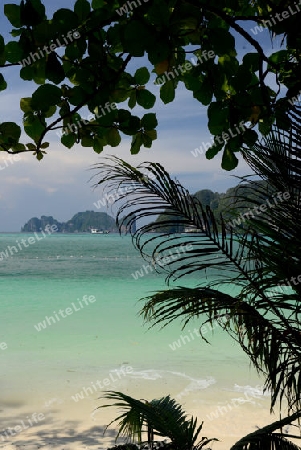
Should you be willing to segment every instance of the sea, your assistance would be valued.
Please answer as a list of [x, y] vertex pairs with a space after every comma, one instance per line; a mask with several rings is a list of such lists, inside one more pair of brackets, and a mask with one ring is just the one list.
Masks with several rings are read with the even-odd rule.
[[[52, 448], [54, 442], [62, 449], [82, 449], [103, 448], [101, 428], [108, 424], [108, 417], [114, 418], [118, 411], [113, 408], [97, 408], [111, 402], [104, 398], [106, 391], [119, 391], [136, 398], [149, 400], [169, 395], [177, 400], [186, 411], [204, 421], [208, 435], [233, 443], [246, 432], [253, 432], [269, 412], [269, 393], [263, 391], [263, 378], [256, 373], [243, 351], [218, 325], [203, 325], [202, 332], [208, 343], [199, 334], [202, 318], [189, 322], [185, 329], [179, 319], [162, 328], [145, 323], [140, 313], [145, 302], [144, 298], [160, 290], [169, 289], [165, 281], [166, 274], [157, 272], [140, 255], [134, 247], [130, 236], [114, 234], [6, 233], [0, 235], [0, 281], [1, 303], [0, 352], [1, 364], [0, 448], [11, 449], [18, 445], [26, 448]], [[195, 286], [203, 281], [198, 273], [174, 283], [170, 286]], [[214, 443], [214, 448], [224, 450], [223, 444]], [[114, 426], [109, 437], [116, 437]]]

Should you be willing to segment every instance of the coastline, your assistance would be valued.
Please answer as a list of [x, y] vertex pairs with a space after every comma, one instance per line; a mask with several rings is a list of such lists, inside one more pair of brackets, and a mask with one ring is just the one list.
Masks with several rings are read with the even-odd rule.
[[[119, 413], [118, 408], [97, 408], [110, 402], [101, 398], [105, 391], [103, 390], [74, 401], [74, 395], [76, 391], [74, 384], [83, 387], [87, 384], [88, 377], [81, 378], [77, 383], [72, 383], [77, 377], [76, 371], [69, 370], [64, 390], [56, 390], [56, 397], [51, 397], [54, 391], [52, 386], [45, 386], [43, 392], [28, 392], [22, 399], [17, 392], [12, 397], [8, 396], [4, 402], [6, 407], [4, 416], [2, 410], [0, 414], [2, 426], [2, 433], [0, 437], [0, 449], [9, 450], [33, 450], [37, 449], [74, 450], [105, 450], [115, 445], [117, 430], [113, 426], [108, 429], [103, 438], [103, 430]], [[183, 373], [181, 378], [176, 372], [168, 374], [167, 371], [157, 371], [157, 377], [153, 371], [139, 371], [135, 368], [130, 376], [121, 378], [113, 383], [108, 389], [124, 392], [136, 398], [149, 400], [170, 394], [174, 398], [182, 405], [187, 414], [198, 418], [199, 425], [204, 420], [203, 430], [200, 435], [220, 440], [211, 444], [212, 450], [229, 450], [232, 445], [243, 436], [272, 421], [269, 411], [269, 396], [260, 394], [259, 386], [235, 386], [235, 391], [222, 388], [212, 382], [214, 380], [195, 379], [186, 375], [192, 381], [188, 386]], [[44, 414], [45, 419], [24, 430], [16, 436], [9, 439], [3, 440], [3, 430], [16, 425], [22, 420], [27, 424], [33, 410], [37, 414]], [[123, 439], [118, 439], [117, 444], [123, 443]], [[179, 392], [182, 384], [183, 390]]]

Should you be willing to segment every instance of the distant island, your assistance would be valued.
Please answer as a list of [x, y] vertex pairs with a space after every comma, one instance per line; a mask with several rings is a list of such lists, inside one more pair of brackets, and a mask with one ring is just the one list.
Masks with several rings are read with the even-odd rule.
[[41, 216], [41, 218], [33, 217], [21, 228], [21, 232], [39, 232], [44, 229], [48, 225], [56, 225], [59, 233], [76, 233], [91, 232], [91, 229], [107, 232], [117, 232], [118, 230], [116, 226], [115, 219], [104, 212], [87, 211], [85, 212], [79, 212], [66, 222], [59, 222], [51, 216]]
[[[44, 229], [48, 225], [56, 225], [60, 233], [76, 233], [91, 232], [91, 230], [97, 230], [101, 232], [118, 232], [115, 219], [104, 212], [87, 211], [75, 214], [69, 221], [61, 223], [51, 216], [43, 216], [39, 219], [36, 217], [32, 218], [21, 228], [21, 232], [39, 232]], [[237, 211], [243, 212], [248, 210], [253, 205], [252, 200], [257, 197], [254, 194], [254, 186], [250, 183], [246, 183], [229, 189], [224, 193], [214, 192], [208, 189], [199, 190], [192, 196], [199, 200], [204, 207], [209, 206], [217, 218], [222, 212], [224, 219], [229, 220], [236, 215]], [[156, 231], [171, 233], [184, 232], [185, 228], [180, 222], [179, 225], [175, 223], [171, 225], [164, 225]], [[154, 223], [163, 222], [168, 219], [164, 213], [158, 216]], [[129, 231], [128, 226], [124, 225], [120, 231], [125, 232]], [[258, 185], [266, 185], [265, 181], [259, 181]], [[133, 232], [135, 229], [136, 224], [131, 227]], [[268, 194], [268, 185], [265, 190]], [[245, 224], [241, 224], [242, 229]], [[181, 221], [180, 215], [178, 220]]]
[[[209, 206], [217, 219], [217, 223], [219, 223], [218, 217], [222, 214], [225, 221], [229, 221], [237, 216], [237, 214], [243, 215], [245, 213], [254, 205], [253, 200], [258, 202], [258, 198], [254, 191], [254, 184], [246, 182], [230, 188], [224, 193], [213, 192], [212, 190], [208, 189], [199, 190], [194, 194], [192, 196], [199, 200], [204, 207]], [[154, 223], [157, 225], [158, 223], [162, 222], [162, 226], [155, 229], [159, 232], [172, 233], [181, 233], [189, 229], [181, 223], [182, 217], [178, 216], [179, 224], [177, 224], [177, 219], [174, 215], [172, 225], [166, 224], [165, 223], [168, 219], [167, 215], [163, 213], [158, 216]], [[271, 195], [271, 191], [266, 182], [261, 180], [262, 181], [257, 181], [257, 186], [262, 186], [262, 191], [266, 190], [266, 195], [267, 199]], [[243, 220], [240, 226], [238, 224], [237, 229], [243, 230], [245, 227]], [[262, 195], [262, 201], [264, 201], [264, 197]]]

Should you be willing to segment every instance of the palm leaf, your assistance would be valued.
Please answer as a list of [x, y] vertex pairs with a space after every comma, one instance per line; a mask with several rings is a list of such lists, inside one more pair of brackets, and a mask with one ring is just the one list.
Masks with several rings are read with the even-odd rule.
[[[175, 254], [181, 244], [185, 244], [186, 251], [181, 252], [176, 259], [168, 262], [163, 269], [168, 272], [167, 281], [172, 277], [177, 278], [196, 272], [207, 274], [209, 269], [218, 282], [208, 282], [207, 285], [195, 290], [172, 290], [154, 295], [149, 298], [143, 312], [147, 320], [164, 321], [169, 322], [179, 315], [185, 316], [184, 326], [193, 317], [206, 314], [208, 321], [221, 314], [229, 314], [232, 326], [225, 327], [230, 335], [236, 339], [249, 356], [256, 368], [266, 374], [266, 386], [271, 392], [271, 409], [277, 400], [287, 400], [290, 408], [300, 405], [299, 393], [301, 386], [300, 364], [301, 356], [301, 338], [299, 318], [300, 298], [297, 292], [282, 292], [270, 295], [270, 290], [277, 287], [285, 270], [281, 268], [283, 244], [280, 236], [274, 246], [275, 229], [267, 235], [258, 234], [256, 229], [252, 227], [242, 234], [236, 233], [222, 217], [216, 219], [209, 207], [205, 207], [183, 187], [176, 181], [172, 180], [162, 166], [156, 163], [145, 163], [135, 168], [119, 158], [112, 157], [106, 164], [99, 167], [101, 176], [99, 184], [106, 183], [110, 194], [123, 187], [123, 192], [116, 201], [120, 204], [117, 216], [117, 221], [120, 227], [135, 220], [149, 218], [162, 213], [168, 215], [170, 224], [182, 222], [185, 226], [194, 225], [202, 231], [197, 238], [169, 236], [165, 233], [149, 234], [150, 231], [159, 231], [161, 225], [154, 223], [142, 225], [133, 235], [134, 244], [146, 260], [151, 261], [160, 255]], [[222, 288], [216, 285], [220, 282], [235, 284], [241, 291], [234, 297], [219, 293]], [[281, 203], [270, 212], [288, 222], [290, 217], [286, 218], [287, 207]], [[300, 257], [295, 251], [294, 245], [292, 266], [300, 267], [301, 274]], [[286, 253], [290, 256], [288, 241], [284, 239]], [[262, 193], [259, 188], [255, 191], [260, 199]], [[292, 230], [292, 225], [285, 225], [287, 230]], [[215, 268], [218, 272], [212, 272]]]
[[203, 438], [197, 443], [199, 434], [202, 428], [202, 424], [197, 427], [197, 420], [192, 417], [188, 420], [185, 413], [177, 402], [169, 396], [164, 397], [146, 402], [140, 401], [120, 392], [110, 391], [103, 397], [112, 400], [117, 400], [115, 404], [103, 405], [99, 407], [117, 406], [125, 411], [112, 421], [108, 426], [117, 422], [119, 429], [116, 439], [120, 435], [124, 435], [133, 441], [137, 438], [139, 443], [141, 443], [143, 431], [152, 431], [148, 435], [148, 442], [150, 445], [152, 436], [168, 437], [176, 450], [191, 450], [195, 447], [201, 447], [214, 439]]
[[296, 439], [300, 439], [300, 436], [295, 436], [282, 433], [275, 433], [276, 430], [280, 430], [286, 425], [291, 424], [297, 420], [301, 417], [301, 410], [292, 415], [285, 418], [281, 420], [277, 421], [254, 432], [249, 434], [241, 439], [232, 446], [230, 450], [300, 450], [300, 447], [296, 445], [292, 442], [286, 439], [287, 437]]

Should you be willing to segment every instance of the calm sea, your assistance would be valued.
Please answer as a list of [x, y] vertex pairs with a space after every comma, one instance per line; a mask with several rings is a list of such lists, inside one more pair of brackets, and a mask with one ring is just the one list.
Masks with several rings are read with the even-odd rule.
[[183, 330], [179, 321], [161, 330], [155, 327], [149, 330], [138, 313], [143, 304], [139, 299], [165, 287], [164, 276], [144, 269], [145, 262], [134, 248], [129, 236], [110, 235], [76, 234], [71, 235], [57, 234], [42, 236], [23, 234], [0, 234], [0, 254], [1, 318], [0, 340], [2, 412], [13, 406], [23, 406], [33, 412], [54, 402], [62, 404], [67, 401], [77, 403], [81, 395], [92, 400], [91, 413], [96, 400], [105, 389], [123, 390], [134, 396], [141, 396], [140, 388], [149, 399], [157, 395], [171, 395], [184, 405], [192, 405], [197, 409], [202, 403], [206, 405], [206, 413], [211, 413], [210, 404], [211, 400], [223, 402], [223, 398], [241, 397], [246, 392], [259, 393], [260, 380], [249, 366], [248, 359], [243, 353], [218, 326], [206, 334], [212, 345], [206, 344], [198, 335], [199, 321], [195, 321]]

